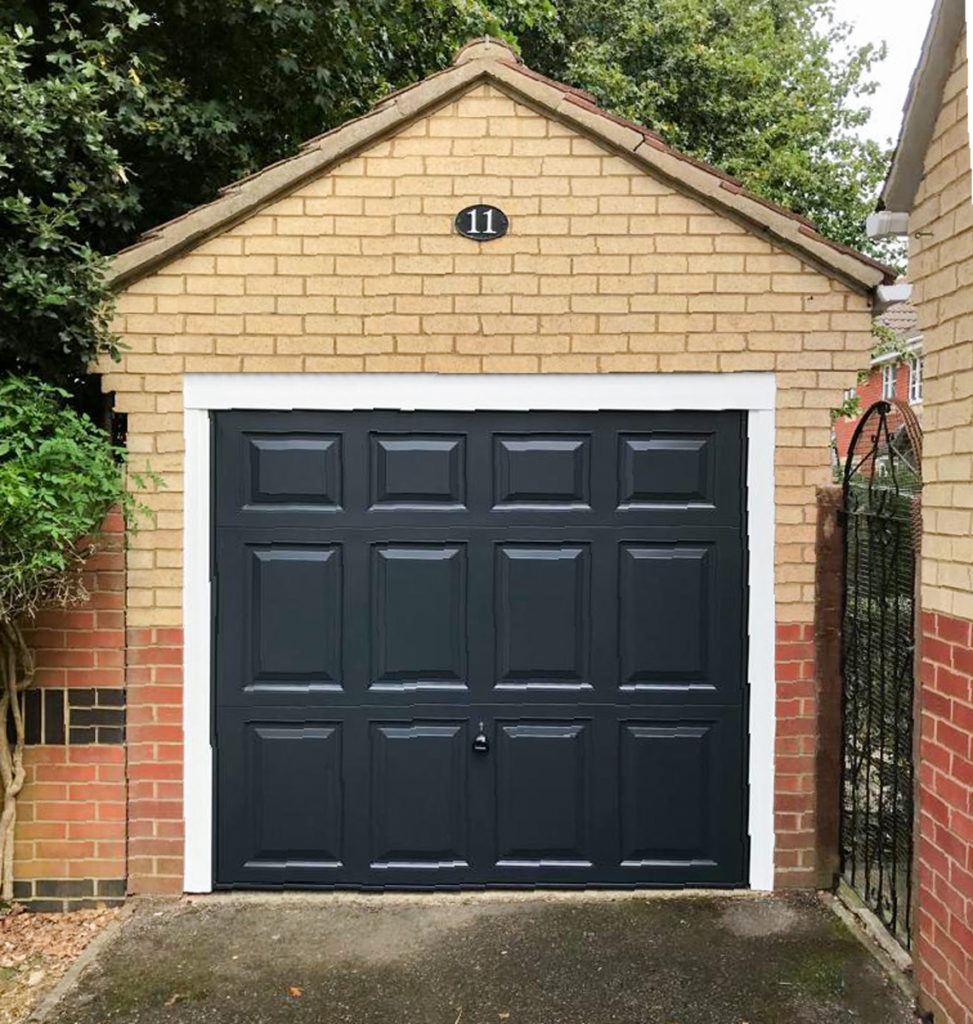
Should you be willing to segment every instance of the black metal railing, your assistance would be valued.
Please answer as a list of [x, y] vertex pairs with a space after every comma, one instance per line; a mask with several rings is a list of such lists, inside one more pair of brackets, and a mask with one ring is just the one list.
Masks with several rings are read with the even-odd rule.
[[914, 720], [915, 589], [919, 528], [920, 458], [921, 434], [909, 409], [896, 403], [878, 402], [864, 415], [854, 436], [847, 459], [843, 489], [844, 563], [844, 600], [842, 646], [842, 751], [841, 875], [904, 947], [910, 948], [912, 924], [914, 780], [913, 724]]

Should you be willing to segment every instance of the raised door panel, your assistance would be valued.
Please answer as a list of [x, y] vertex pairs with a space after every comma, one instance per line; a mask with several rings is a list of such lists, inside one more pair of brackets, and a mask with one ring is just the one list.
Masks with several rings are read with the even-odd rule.
[[683, 434], [670, 431], [654, 431], [646, 433], [622, 435], [619, 439], [618, 493], [619, 505], [623, 510], [675, 505], [714, 508], [716, 503], [716, 435], [712, 433]]
[[370, 443], [371, 475], [371, 508], [379, 510], [405, 509], [415, 507], [463, 508], [466, 500], [466, 453], [465, 437], [458, 435], [372, 435]]
[[469, 853], [468, 729], [465, 722], [417, 721], [400, 721], [370, 724], [370, 814], [371, 830], [370, 867], [382, 871], [455, 869], [468, 867]]
[[714, 722], [693, 721], [689, 722], [622, 722], [619, 758], [619, 792], [621, 856], [622, 867], [634, 868], [671, 865], [675, 863], [716, 865], [718, 853], [714, 846], [714, 773], [720, 772], [713, 740]]
[[495, 587], [496, 591], [495, 625], [497, 687], [501, 689], [590, 689], [591, 607], [590, 591], [591, 553], [588, 544], [503, 544], [496, 547]]
[[244, 777], [238, 781], [246, 791], [245, 867], [268, 870], [319, 869], [332, 872], [343, 865], [343, 806], [341, 726], [336, 724], [250, 723], [245, 727], [244, 752]]
[[339, 510], [342, 498], [342, 476], [341, 437], [334, 434], [299, 434], [291, 435], [246, 433], [242, 436], [245, 447], [243, 507], [255, 510], [270, 510], [294, 506], [332, 510]]
[[520, 507], [585, 508], [590, 507], [590, 438], [585, 435], [529, 435], [494, 436], [494, 507], [499, 509]]
[[371, 688], [389, 690], [430, 689], [464, 689], [467, 685], [466, 546], [450, 544], [382, 544], [373, 546], [371, 553], [371, 629], [370, 634]]
[[618, 638], [620, 685], [623, 690], [646, 690], [679, 687], [714, 688], [713, 645], [716, 590], [715, 581], [716, 555], [712, 545], [692, 544], [643, 543], [619, 545], [619, 585]]
[[245, 688], [251, 691], [297, 689], [339, 690], [342, 682], [342, 563], [340, 547], [332, 545], [270, 545], [249, 545], [244, 551], [247, 579], [244, 591], [246, 628], [237, 635], [243, 646], [243, 669]]
[[591, 865], [591, 725], [586, 721], [545, 721], [519, 722], [499, 721], [497, 725], [496, 776], [496, 864], [502, 868], [577, 868]]

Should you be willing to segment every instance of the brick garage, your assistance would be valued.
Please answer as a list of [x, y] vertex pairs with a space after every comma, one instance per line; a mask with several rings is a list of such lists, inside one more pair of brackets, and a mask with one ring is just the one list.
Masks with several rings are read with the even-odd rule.
[[[199, 778], [183, 778], [182, 632], [195, 594], [184, 586], [184, 392], [185, 375], [317, 375], [325, 387], [331, 374], [522, 375], [699, 375], [700, 389], [715, 376], [730, 387], [750, 374], [772, 375], [775, 411], [772, 575], [776, 644], [776, 724], [774, 787], [776, 842], [757, 853], [774, 859], [776, 886], [808, 886], [815, 882], [815, 755], [817, 742], [814, 651], [815, 488], [830, 481], [828, 413], [869, 351], [872, 293], [892, 275], [873, 261], [828, 242], [804, 221], [749, 195], [724, 175], [670, 151], [655, 135], [599, 112], [589, 97], [535, 76], [498, 43], [479, 42], [461, 51], [452, 68], [382, 102], [371, 114], [307, 144], [298, 155], [233, 186], [217, 201], [161, 228], [114, 261], [119, 297], [117, 329], [129, 347], [120, 364], [102, 366], [104, 386], [128, 421], [128, 448], [166, 478], [166, 490], [143, 496], [159, 515], [132, 543], [125, 574], [127, 721], [127, 881], [131, 892], [180, 892], [184, 887], [184, 808], [199, 797]], [[455, 234], [452, 220], [461, 207], [490, 201], [511, 216], [511, 233], [482, 247]], [[47, 879], [76, 876], [66, 861], [63, 873], [45, 865]]]

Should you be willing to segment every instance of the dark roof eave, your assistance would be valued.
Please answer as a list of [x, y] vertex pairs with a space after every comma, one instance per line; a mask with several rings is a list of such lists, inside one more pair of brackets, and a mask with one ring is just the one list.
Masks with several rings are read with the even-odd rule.
[[964, 0], [936, 0], [932, 12], [917, 66], [913, 74], [903, 111], [902, 127], [888, 175], [878, 201], [878, 209], [899, 213], [911, 213], [924, 170], [925, 159], [941, 106], [944, 88], [952, 69], [952, 59], [965, 23]]

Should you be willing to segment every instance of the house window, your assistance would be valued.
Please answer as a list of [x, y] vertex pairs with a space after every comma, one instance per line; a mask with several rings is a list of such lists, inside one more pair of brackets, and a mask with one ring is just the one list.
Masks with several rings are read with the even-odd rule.
[[909, 377], [909, 400], [910, 404], [917, 404], [922, 402], [923, 398], [923, 359], [916, 357], [910, 362]]
[[896, 385], [897, 365], [893, 362], [885, 365], [882, 369], [882, 398], [887, 400], [895, 397]]

